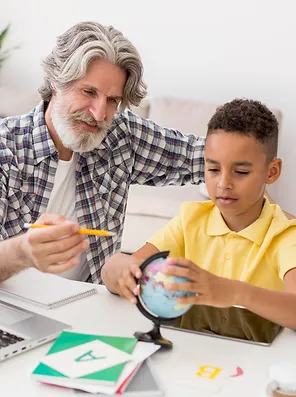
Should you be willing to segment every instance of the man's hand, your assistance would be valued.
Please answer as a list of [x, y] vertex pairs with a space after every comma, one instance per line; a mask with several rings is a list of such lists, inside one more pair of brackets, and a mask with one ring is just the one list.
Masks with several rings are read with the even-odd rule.
[[40, 229], [31, 229], [20, 237], [20, 255], [22, 260], [26, 267], [33, 266], [44, 272], [55, 273], [62, 273], [76, 266], [79, 262], [79, 255], [88, 248], [88, 243], [85, 239], [85, 236], [78, 233], [79, 227], [77, 223], [65, 221], [65, 218], [57, 215], [43, 214], [36, 223], [50, 225], [51, 227]]
[[211, 273], [200, 268], [195, 264], [187, 259], [175, 258], [168, 258], [168, 269], [164, 273], [170, 276], [177, 276], [186, 278], [189, 281], [185, 283], [174, 283], [164, 286], [170, 290], [176, 290], [192, 292], [198, 295], [178, 299], [179, 302], [183, 304], [197, 304], [223, 308], [224, 307], [229, 307], [236, 304], [237, 288], [239, 288], [239, 283], [238, 281], [216, 276]]
[[106, 285], [105, 279], [110, 279], [115, 280], [115, 274], [109, 274], [114, 272], [116, 268], [118, 272], [117, 281], [113, 289], [111, 289], [109, 284], [108, 288], [112, 291], [127, 299], [134, 304], [138, 303], [136, 297], [139, 292], [135, 278], [138, 279], [142, 277], [142, 273], [139, 267], [141, 260], [131, 255], [121, 253], [117, 253], [109, 259], [103, 267], [102, 272], [102, 278]]

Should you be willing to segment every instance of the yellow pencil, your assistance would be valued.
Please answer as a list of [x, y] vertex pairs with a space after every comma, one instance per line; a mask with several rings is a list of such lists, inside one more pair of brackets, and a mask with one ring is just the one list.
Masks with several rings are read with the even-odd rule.
[[[83, 234], [91, 235], [104, 236], [115, 236], [116, 234], [116, 233], [105, 230], [86, 229], [79, 229], [78, 233]], [[24, 226], [26, 228], [46, 228], [54, 225], [35, 224], [25, 223]]]

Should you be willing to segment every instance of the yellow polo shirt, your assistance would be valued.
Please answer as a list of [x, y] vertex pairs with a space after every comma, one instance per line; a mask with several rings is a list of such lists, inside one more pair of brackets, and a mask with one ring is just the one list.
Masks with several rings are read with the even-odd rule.
[[216, 275], [246, 282], [265, 288], [276, 290], [284, 290], [283, 280], [285, 273], [296, 266], [296, 220], [289, 221], [279, 206], [272, 204], [266, 198], [260, 217], [253, 223], [239, 232], [234, 232], [230, 230], [224, 221], [218, 209], [212, 201], [200, 202], [190, 202], [182, 204], [180, 214], [171, 220], [165, 228], [159, 230], [148, 242], [161, 251], [170, 250], [170, 257], [182, 257], [190, 260], [202, 268]]

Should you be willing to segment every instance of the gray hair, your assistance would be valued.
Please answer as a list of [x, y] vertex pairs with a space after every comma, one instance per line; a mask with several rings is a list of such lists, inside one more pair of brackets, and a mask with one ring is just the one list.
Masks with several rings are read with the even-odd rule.
[[147, 91], [147, 87], [143, 80], [143, 67], [141, 59], [138, 52], [131, 42], [123, 36], [123, 34], [111, 26], [106, 27], [95, 22], [83, 22], [73, 26], [63, 34], [57, 37], [57, 42], [56, 46], [50, 54], [43, 60], [42, 65], [45, 73], [44, 82], [39, 91], [43, 100], [50, 101], [53, 93], [53, 87], [63, 90], [67, 89], [73, 81], [83, 78], [87, 71], [88, 65], [95, 59], [103, 59], [117, 66], [126, 71], [127, 75], [127, 79], [124, 90], [123, 99], [120, 106], [121, 110], [132, 105], [137, 106], [146, 95]]

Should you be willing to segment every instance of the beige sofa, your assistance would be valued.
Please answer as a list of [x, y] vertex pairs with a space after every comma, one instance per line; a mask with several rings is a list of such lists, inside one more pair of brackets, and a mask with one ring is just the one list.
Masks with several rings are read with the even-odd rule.
[[0, 86], [0, 117], [4, 117], [16, 115], [24, 114], [30, 111], [40, 101], [40, 97], [37, 91], [35, 92], [13, 89], [9, 87]]

